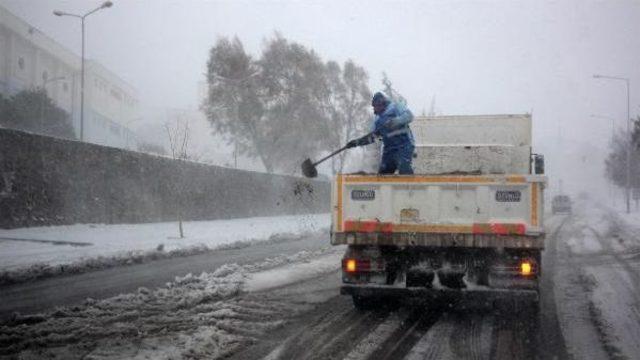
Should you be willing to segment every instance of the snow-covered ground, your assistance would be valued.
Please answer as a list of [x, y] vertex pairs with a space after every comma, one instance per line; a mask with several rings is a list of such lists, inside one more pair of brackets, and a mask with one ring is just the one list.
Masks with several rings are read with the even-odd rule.
[[81, 272], [83, 268], [98, 268], [162, 257], [196, 253], [223, 247], [238, 247], [264, 241], [279, 241], [323, 230], [329, 227], [330, 219], [329, 214], [246, 218], [242, 219], [184, 222], [185, 238], [178, 238], [178, 226], [176, 222], [158, 223], [109, 225], [98, 224], [25, 228], [0, 231], [0, 277], [19, 281], [21, 274], [27, 274], [31, 277], [38, 277], [39, 273], [51, 274], [57, 272]]
[[558, 237], [563, 243], [558, 244], [559, 260], [563, 264], [554, 276], [557, 289], [557, 304], [565, 338], [569, 352], [576, 358], [599, 358], [634, 359], [640, 356], [640, 344], [637, 340], [640, 335], [640, 213], [625, 214], [601, 204], [579, 201], [574, 208], [575, 215], [565, 218], [564, 225]]
[[[0, 356], [9, 355], [25, 358], [84, 358], [88, 359], [125, 358], [137, 359], [222, 358], [253, 342], [256, 338], [285, 325], [290, 318], [310, 308], [309, 301], [303, 302], [300, 297], [292, 298], [290, 293], [285, 295], [286, 300], [261, 294], [264, 290], [304, 280], [311, 280], [323, 274], [338, 273], [344, 246], [334, 247], [328, 246], [316, 251], [302, 251], [291, 256], [277, 256], [255, 264], [245, 265], [227, 264], [210, 273], [180, 277], [165, 287], [154, 289], [141, 288], [136, 292], [97, 301], [89, 298], [83, 305], [56, 309], [46, 313], [26, 316], [16, 314], [10, 322], [0, 325]], [[337, 279], [331, 279], [333, 291], [321, 293], [315, 301], [323, 301], [337, 294]]]
[[[226, 264], [209, 273], [182, 276], [158, 289], [141, 288], [134, 292], [100, 300], [87, 299], [84, 304], [57, 308], [41, 314], [15, 316], [7, 322], [0, 324], [0, 357], [6, 355], [21, 358], [85, 358], [89, 359], [134, 358], [243, 358], [241, 351], [252, 344], [269, 342], [281, 330], [286, 329], [315, 308], [334, 303], [340, 282], [340, 261], [345, 246], [332, 247], [328, 244], [319, 250], [302, 251], [290, 256], [274, 254], [271, 258], [244, 265]], [[636, 359], [640, 351], [637, 335], [640, 331], [640, 266], [639, 245], [640, 223], [604, 206], [586, 202], [576, 204], [574, 215], [548, 216], [548, 256], [554, 256], [553, 285], [559, 323], [568, 352], [574, 359]], [[502, 344], [513, 329], [494, 328], [504, 320], [492, 315], [475, 315], [463, 312], [457, 315], [445, 315], [414, 343], [405, 358], [423, 358], [436, 343], [446, 354], [455, 354], [460, 344], [442, 339], [459, 339], [461, 331], [479, 335], [470, 343], [482, 354], [490, 354], [492, 341]], [[350, 319], [341, 327], [327, 326], [324, 336], [333, 331], [344, 334], [361, 332], [370, 325], [370, 332], [352, 339], [346, 359], [370, 358], [379, 345], [403, 329], [404, 314], [393, 312], [384, 320], [377, 321], [377, 314], [353, 312], [350, 305], [330, 315]], [[284, 343], [262, 348], [269, 359], [287, 358], [286, 348], [299, 338], [282, 336]], [[322, 313], [316, 329], [323, 329], [325, 317]], [[316, 325], [304, 323], [303, 332]], [[333, 345], [320, 339], [321, 347]]]

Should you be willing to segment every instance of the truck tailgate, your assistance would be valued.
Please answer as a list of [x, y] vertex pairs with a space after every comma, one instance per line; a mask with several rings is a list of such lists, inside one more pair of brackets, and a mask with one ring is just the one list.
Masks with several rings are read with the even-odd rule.
[[542, 248], [544, 236], [543, 217], [543, 193], [546, 177], [539, 175], [390, 175], [338, 175], [332, 187], [332, 244], [412, 245], [433, 246], [507, 247]]

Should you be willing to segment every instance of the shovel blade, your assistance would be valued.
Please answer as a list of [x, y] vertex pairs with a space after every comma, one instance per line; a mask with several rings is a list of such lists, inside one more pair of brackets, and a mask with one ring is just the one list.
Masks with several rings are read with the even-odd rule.
[[302, 172], [305, 177], [310, 178], [314, 178], [318, 176], [317, 170], [315, 166], [311, 161], [310, 159], [306, 159], [301, 165]]

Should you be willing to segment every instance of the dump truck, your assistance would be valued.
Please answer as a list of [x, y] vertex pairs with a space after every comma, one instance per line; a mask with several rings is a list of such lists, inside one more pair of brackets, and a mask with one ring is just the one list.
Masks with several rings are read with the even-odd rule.
[[377, 306], [378, 300], [411, 297], [434, 299], [441, 297], [469, 298], [487, 302], [499, 299], [522, 299], [535, 306], [538, 300], [541, 258], [544, 247], [543, 205], [546, 180], [543, 157], [532, 152], [532, 117], [528, 114], [518, 115], [449, 116], [416, 117], [411, 124], [416, 144], [413, 175], [339, 174], [332, 183], [332, 211], [331, 244], [348, 246], [342, 261], [342, 295], [351, 295], [355, 307], [363, 309]]

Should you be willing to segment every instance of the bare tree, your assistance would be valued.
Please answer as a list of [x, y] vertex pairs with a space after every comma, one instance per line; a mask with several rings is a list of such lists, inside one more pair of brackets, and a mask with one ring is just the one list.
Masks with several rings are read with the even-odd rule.
[[[175, 124], [172, 124], [168, 121], [164, 124], [169, 140], [171, 155], [174, 160], [181, 161], [185, 161], [189, 159], [188, 150], [190, 133], [188, 120], [177, 116], [175, 119]], [[183, 196], [186, 184], [186, 180], [184, 175], [179, 166], [175, 170], [177, 171], [174, 184], [174, 189], [177, 199], [177, 204], [176, 215], [178, 223], [180, 238], [184, 238], [183, 224], [184, 210], [184, 201]]]

